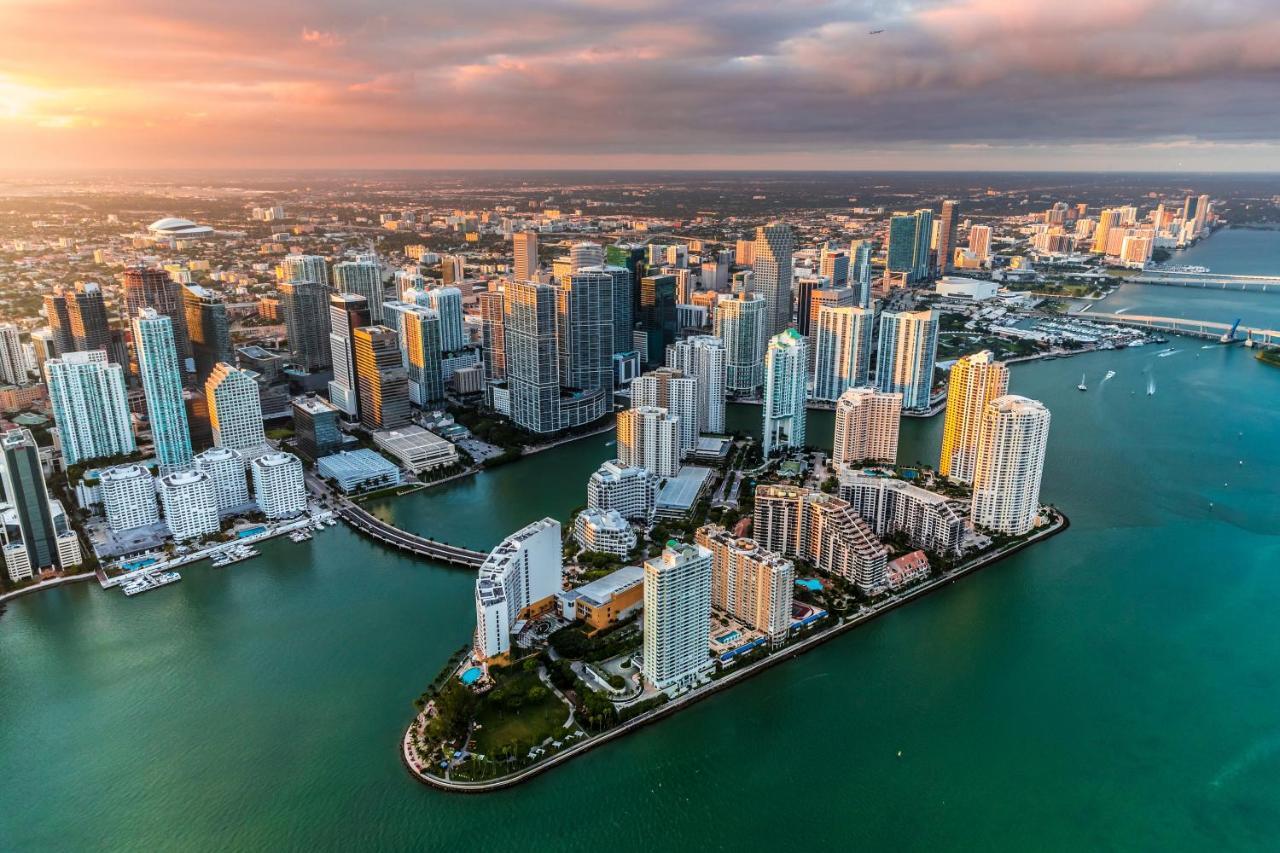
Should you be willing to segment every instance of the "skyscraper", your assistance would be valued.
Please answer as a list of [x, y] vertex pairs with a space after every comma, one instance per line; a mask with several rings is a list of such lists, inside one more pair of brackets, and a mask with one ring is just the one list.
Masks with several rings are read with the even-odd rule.
[[984, 409], [979, 427], [977, 455], [974, 470], [971, 520], [975, 527], [1014, 536], [1024, 535], [1035, 526], [1039, 508], [1039, 496], [1050, 422], [1050, 411], [1040, 402], [1016, 395], [1005, 395], [991, 400]]
[[330, 347], [330, 308], [328, 287], [317, 282], [296, 280], [283, 283], [277, 288], [288, 337], [291, 360], [296, 366], [308, 371], [324, 370], [332, 365]]
[[291, 454], [277, 451], [256, 456], [249, 464], [254, 487], [254, 498], [263, 514], [269, 519], [294, 517], [306, 511], [307, 499], [303, 465], [297, 457]]
[[795, 279], [796, 301], [796, 319], [795, 328], [804, 336], [809, 337], [812, 333], [813, 325], [811, 320], [816, 318], [816, 312], [811, 307], [813, 303], [812, 297], [813, 293], [828, 288], [832, 282], [825, 276], [802, 276]]
[[355, 329], [353, 333], [354, 361], [360, 407], [360, 418], [363, 425], [372, 430], [390, 429], [410, 423], [411, 419], [407, 370], [403, 367], [397, 332], [389, 327], [374, 325]]
[[190, 539], [220, 533], [220, 522], [215, 485], [210, 475], [198, 468], [167, 473], [158, 479], [158, 489], [165, 522], [174, 538], [179, 540]]
[[676, 285], [675, 276], [664, 275], [646, 275], [640, 281], [639, 293], [640, 311], [637, 321], [644, 332], [647, 346], [641, 357], [645, 365], [656, 365], [662, 363], [666, 347], [675, 341], [679, 330]]
[[49, 395], [65, 465], [75, 465], [82, 461], [132, 453], [136, 448], [132, 427], [124, 371], [120, 365], [108, 362], [106, 352], [100, 349], [68, 353], [62, 357], [47, 361], [44, 366]]
[[791, 627], [795, 571], [792, 562], [763, 548], [751, 538], [736, 537], [719, 525], [705, 525], [697, 530], [695, 543], [711, 552], [712, 559], [712, 607], [765, 634], [774, 646], [785, 642]]
[[613, 387], [614, 281], [612, 276], [602, 271], [597, 266], [595, 271], [583, 271], [572, 274], [567, 281], [560, 283], [557, 294], [558, 336], [561, 384], [566, 387], [585, 390], [604, 389], [606, 395], [612, 400]]
[[160, 519], [155, 483], [147, 469], [140, 464], [126, 464], [109, 468], [102, 472], [100, 479], [104, 512], [109, 530], [122, 531], [157, 523]]
[[360, 295], [335, 293], [329, 295], [329, 347], [333, 365], [334, 378], [328, 385], [330, 400], [349, 417], [357, 417], [360, 412], [360, 399], [357, 388], [353, 341], [355, 329], [371, 325], [367, 300]]
[[834, 437], [831, 461], [837, 470], [869, 461], [894, 465], [897, 456], [902, 404], [901, 394], [882, 392], [868, 387], [853, 387], [843, 392], [837, 400], [834, 419]]
[[1091, 251], [1095, 253], [1106, 253], [1111, 229], [1117, 225], [1119, 217], [1119, 210], [1108, 208], [1101, 211], [1094, 235]]
[[266, 443], [259, 387], [256, 373], [238, 368], [220, 361], [214, 367], [204, 386], [206, 400], [209, 410], [213, 441], [216, 446], [241, 451], [251, 450], [263, 447]]
[[816, 352], [813, 357], [813, 399], [835, 401], [847, 388], [868, 383], [873, 315], [870, 309], [850, 307], [820, 307], [817, 313], [817, 320], [811, 339]]
[[570, 267], [571, 273], [575, 273], [583, 268], [602, 266], [605, 262], [605, 255], [603, 246], [598, 243], [583, 240], [572, 245], [570, 249]]
[[752, 536], [765, 548], [781, 555], [806, 560], [821, 570], [841, 577], [867, 594], [884, 586], [888, 551], [869, 526], [846, 501], [831, 495], [801, 487], [781, 484], [769, 484], [756, 487]]
[[124, 273], [124, 296], [126, 315], [132, 322], [142, 308], [152, 309], [157, 314], [170, 318], [175, 351], [179, 366], [179, 380], [185, 384], [194, 381], [191, 346], [186, 320], [186, 312], [183, 303], [183, 288], [163, 270], [137, 266], [126, 269]]
[[819, 275], [827, 279], [831, 287], [843, 287], [848, 284], [850, 268], [850, 257], [842, 251], [834, 249], [830, 246], [824, 244], [821, 249], [820, 258]]
[[515, 281], [520, 282], [529, 281], [534, 279], [539, 268], [538, 247], [538, 236], [536, 231], [528, 230], [513, 233], [513, 251], [514, 255], [513, 274]]
[[500, 381], [506, 378], [506, 363], [504, 329], [504, 304], [505, 298], [503, 290], [491, 290], [480, 294], [478, 298], [481, 322], [481, 341], [485, 379], [489, 381]]
[[870, 301], [871, 297], [872, 266], [871, 260], [872, 248], [870, 241], [864, 240], [856, 240], [851, 242], [850, 251], [849, 285], [857, 292], [857, 306], [865, 308], [871, 307]]
[[700, 433], [722, 434], [725, 430], [726, 352], [723, 342], [719, 338], [708, 335], [697, 335], [680, 340], [667, 349], [667, 365], [696, 380], [698, 400], [698, 429]]
[[[51, 503], [46, 487], [37, 444], [30, 431], [25, 429], [12, 429], [0, 435], [0, 483], [3, 487], [4, 500], [14, 511], [27, 564], [34, 571], [58, 565], [58, 545]], [[6, 542], [13, 546], [15, 537], [7, 534]], [[11, 558], [6, 547], [6, 563]]]
[[64, 293], [60, 290], [54, 293], [44, 295], [43, 303], [53, 341], [54, 356], [59, 356], [67, 352], [75, 351], [76, 347], [71, 329], [68, 306]]
[[613, 307], [614, 317], [613, 340], [613, 354], [630, 352], [634, 350], [633, 332], [634, 328], [634, 280], [630, 271], [624, 266], [608, 264], [578, 269], [578, 273], [594, 272], [609, 275], [613, 282]]
[[944, 200], [941, 206], [940, 223], [936, 252], [936, 267], [939, 274], [946, 274], [951, 266], [951, 259], [955, 238], [955, 226], [956, 202], [952, 200]]
[[209, 478], [213, 486], [217, 510], [221, 514], [245, 505], [249, 502], [249, 490], [244, 460], [238, 452], [228, 447], [214, 447], [196, 455], [193, 460], [194, 469], [204, 472]]
[[659, 557], [645, 560], [644, 567], [643, 644], [643, 676], [649, 684], [660, 690], [673, 691], [694, 686], [702, 675], [713, 666], [708, 654], [711, 611], [712, 566], [711, 552], [701, 546], [670, 543]]
[[563, 555], [560, 524], [552, 518], [545, 518], [525, 526], [506, 538], [493, 549], [480, 566], [475, 585], [475, 601], [477, 622], [474, 649], [477, 656], [487, 659], [510, 652], [511, 631], [516, 622], [538, 609], [563, 588]]
[[967, 238], [968, 249], [978, 262], [985, 264], [990, 260], [992, 231], [991, 226], [981, 225], [972, 225], [969, 230]]
[[159, 314], [155, 309], [143, 307], [132, 318], [133, 338], [155, 452], [162, 474], [183, 469], [191, 464], [192, 448], [184, 399], [172, 318]]
[[510, 385], [512, 418], [517, 424], [535, 433], [556, 432], [560, 427], [560, 386], [557, 335], [557, 288], [552, 285], [517, 280], [506, 288], [504, 331], [508, 380]]
[[637, 466], [645, 468], [661, 478], [673, 477], [680, 471], [680, 449], [679, 421], [664, 409], [652, 406], [640, 406], [622, 411], [617, 415], [616, 440], [619, 461], [625, 466]]
[[909, 312], [886, 312], [881, 315], [876, 375], [876, 385], [882, 391], [903, 394], [903, 410], [920, 412], [929, 410], [935, 365], [939, 325], [938, 312], [930, 310]]
[[765, 300], [765, 337], [771, 337], [778, 334], [790, 324], [792, 303], [792, 256], [794, 249], [794, 237], [790, 225], [778, 222], [758, 227], [756, 231], [753, 271], [755, 292], [762, 294]]
[[232, 362], [233, 356], [230, 338], [230, 329], [226, 306], [220, 294], [196, 285], [189, 285], [184, 288], [184, 309], [194, 358], [197, 381], [203, 383], [209, 376], [218, 362]]
[[332, 268], [334, 290], [341, 293], [356, 294], [366, 298], [372, 324], [380, 324], [384, 323], [383, 302], [385, 298], [380, 267], [376, 261], [348, 261], [334, 264]]
[[958, 359], [951, 369], [938, 473], [957, 482], [968, 483], [973, 481], [981, 421], [988, 404], [995, 398], [1005, 396], [1008, 391], [1009, 370], [1005, 364], [995, 361], [992, 352], [984, 350]]
[[65, 294], [68, 320], [75, 350], [80, 352], [100, 349], [106, 352], [109, 360], [116, 361], [112, 345], [110, 327], [103, 293], [99, 285], [93, 282], [83, 282], [77, 284], [73, 291]]
[[920, 209], [911, 214], [895, 213], [890, 221], [887, 269], [890, 273], [904, 275], [908, 282], [915, 282], [928, 278], [931, 272], [930, 251], [933, 217], [932, 210]]
[[455, 287], [437, 287], [426, 292], [427, 303], [439, 314], [440, 330], [440, 347], [442, 352], [454, 352], [463, 348], [467, 341], [463, 315], [463, 303], [461, 291]]
[[723, 341], [725, 349], [726, 387], [728, 391], [744, 394], [753, 394], [763, 385], [763, 358], [768, 339], [765, 334], [766, 303], [762, 295], [751, 293], [737, 293], [731, 298], [722, 299], [715, 305], [714, 336]]
[[672, 416], [678, 419], [679, 453], [682, 459], [697, 448], [699, 431], [699, 393], [697, 380], [686, 376], [676, 368], [662, 367], [639, 376], [631, 384], [632, 403], [633, 407], [655, 407], [665, 409]]
[[776, 450], [801, 448], [805, 447], [806, 407], [806, 387], [808, 360], [806, 339], [794, 329], [788, 329], [770, 339], [764, 365], [765, 387], [763, 411], [762, 450], [766, 457]]
[[292, 281], [301, 281], [312, 282], [322, 285], [327, 291], [330, 284], [330, 277], [327, 263], [323, 257], [313, 255], [291, 254], [281, 260], [282, 280], [287, 282]]
[[399, 337], [403, 363], [407, 371], [410, 401], [419, 406], [426, 406], [444, 399], [444, 387], [441, 358], [440, 335], [440, 317], [436, 310], [421, 304], [410, 304], [396, 300], [384, 303], [388, 320], [393, 323]]
[[29, 381], [26, 356], [21, 343], [19, 329], [11, 324], [0, 325], [0, 383], [20, 385], [25, 384]]

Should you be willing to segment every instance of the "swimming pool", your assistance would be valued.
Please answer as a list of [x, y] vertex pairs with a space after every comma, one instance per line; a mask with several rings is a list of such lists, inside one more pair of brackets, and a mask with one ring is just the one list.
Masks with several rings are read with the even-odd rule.
[[716, 642], [720, 644], [725, 644], [730, 643], [739, 638], [741, 635], [739, 631], [734, 630], [716, 638]]
[[132, 571], [158, 562], [158, 559], [154, 557], [146, 557], [125, 562], [120, 565], [126, 571]]
[[255, 527], [248, 528], [238, 531], [236, 535], [239, 538], [245, 538], [257, 535], [263, 533], [267, 528], [260, 526]]
[[473, 684], [483, 676], [483, 668], [473, 666], [462, 673], [460, 677], [461, 682], [465, 685], [469, 685]]
[[803, 578], [799, 579], [796, 579], [795, 584], [808, 590], [816, 592], [822, 590], [823, 588], [822, 582], [818, 579], [814, 578]]

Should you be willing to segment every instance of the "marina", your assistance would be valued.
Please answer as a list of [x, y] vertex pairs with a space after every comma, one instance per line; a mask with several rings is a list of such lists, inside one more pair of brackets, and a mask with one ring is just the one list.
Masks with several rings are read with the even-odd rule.
[[246, 545], [236, 544], [222, 551], [210, 558], [211, 564], [216, 568], [220, 568], [260, 556], [260, 552], [255, 548]]
[[133, 579], [122, 585], [121, 589], [125, 596], [130, 597], [174, 583], [181, 580], [180, 574], [174, 571], [148, 573]]

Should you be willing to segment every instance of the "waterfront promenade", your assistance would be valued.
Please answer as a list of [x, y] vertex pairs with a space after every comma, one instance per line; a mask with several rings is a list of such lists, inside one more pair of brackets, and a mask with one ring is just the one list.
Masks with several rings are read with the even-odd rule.
[[795, 658], [852, 629], [983, 568], [1000, 561], [1036, 543], [1056, 535], [1071, 526], [1069, 518], [1056, 509], [1057, 517], [1051, 524], [1025, 539], [980, 556], [905, 592], [887, 598], [848, 617], [843, 617], [833, 626], [819, 631], [760, 660], [674, 698], [670, 701], [601, 733], [586, 738], [548, 758], [506, 776], [480, 781], [463, 781], [443, 778], [430, 772], [417, 756], [413, 746], [413, 732], [419, 717], [415, 718], [402, 737], [400, 747], [401, 759], [407, 770], [422, 783], [438, 789], [458, 793], [486, 793], [515, 786], [608, 742], [690, 706], [782, 662]]

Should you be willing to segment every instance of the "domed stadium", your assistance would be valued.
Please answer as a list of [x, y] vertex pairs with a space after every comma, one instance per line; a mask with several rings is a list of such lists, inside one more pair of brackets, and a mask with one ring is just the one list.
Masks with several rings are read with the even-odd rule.
[[151, 223], [146, 230], [155, 237], [165, 239], [203, 239], [213, 235], [214, 231], [211, 227], [198, 224], [187, 219], [175, 217], [166, 217]]

